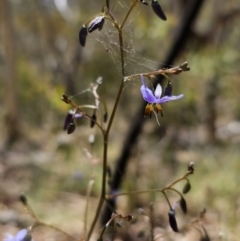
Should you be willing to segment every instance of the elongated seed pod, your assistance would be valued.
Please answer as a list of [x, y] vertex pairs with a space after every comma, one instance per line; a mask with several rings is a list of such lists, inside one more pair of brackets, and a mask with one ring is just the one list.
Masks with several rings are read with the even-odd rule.
[[83, 25], [79, 32], [79, 41], [82, 47], [84, 47], [86, 43], [86, 39], [88, 34], [87, 27], [84, 25]]
[[168, 20], [167, 19], [160, 5], [157, 0], [152, 0], [151, 5], [153, 10], [158, 17], [164, 21]]
[[95, 121], [96, 123], [97, 117], [95, 111], [94, 112], [91, 118], [90, 126], [92, 129], [95, 125]]
[[67, 133], [70, 134], [72, 134], [75, 130], [76, 128], [76, 124], [73, 122], [71, 122], [68, 127], [67, 129]]
[[189, 182], [190, 181], [187, 181], [183, 188], [182, 193], [185, 194], [189, 192], [191, 188], [191, 186]]
[[182, 210], [186, 215], [187, 212], [187, 205], [186, 201], [182, 196], [181, 199], [179, 201], [180, 206]]
[[174, 210], [170, 210], [168, 213], [169, 221], [169, 223], [171, 227], [174, 232], [179, 232], [178, 225], [177, 227], [177, 222], [175, 216], [175, 212]]

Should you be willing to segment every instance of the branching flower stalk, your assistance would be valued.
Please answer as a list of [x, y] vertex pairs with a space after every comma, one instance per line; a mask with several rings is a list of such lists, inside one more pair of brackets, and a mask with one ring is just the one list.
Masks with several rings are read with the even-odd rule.
[[[105, 19], [110, 21], [116, 29], [118, 33], [120, 59], [121, 61], [121, 81], [112, 111], [110, 117], [107, 127], [103, 126], [102, 120], [100, 124], [96, 121], [96, 118], [91, 117], [87, 114], [69, 98], [64, 94], [62, 100], [71, 105], [77, 112], [89, 119], [99, 127], [102, 133], [103, 137], [103, 153], [102, 174], [102, 178], [101, 193], [99, 201], [94, 218], [91, 225], [87, 236], [87, 240], [89, 240], [91, 236], [95, 226], [99, 218], [101, 210], [105, 200], [113, 196], [106, 195], [106, 180], [107, 176], [108, 154], [108, 147], [109, 135], [115, 116], [121, 97], [123, 90], [125, 82], [130, 80], [135, 77], [140, 76], [143, 80], [143, 76], [153, 77], [152, 76], [161, 74], [165, 76], [172, 74], [178, 74], [184, 71], [190, 70], [187, 61], [179, 66], [168, 69], [161, 69], [159, 70], [141, 74], [134, 74], [130, 76], [125, 76], [125, 59], [124, 52], [123, 29], [130, 15], [134, 8], [138, 3], [148, 5], [147, 1], [141, 0], [134, 0], [132, 4], [126, 14], [121, 24], [119, 24], [111, 13], [110, 8], [110, 0], [106, 0], [105, 5], [102, 9], [101, 13], [88, 21], [87, 23], [83, 25], [79, 33], [79, 38], [80, 44], [84, 47], [86, 43], [86, 39], [88, 34], [96, 30], [100, 31], [103, 27]], [[157, 111], [161, 111], [160, 103], [167, 102], [174, 99], [178, 99], [177, 97], [173, 96], [172, 97], [170, 92], [161, 99], [159, 98], [162, 96], [154, 96], [144, 81], [144, 88], [141, 89], [144, 99], [150, 103], [149, 108], [151, 109], [148, 113], [154, 112], [154, 107]], [[162, 19], [162, 20], [166, 20], [165, 14], [163, 13], [162, 9], [157, 0], [151, 1], [152, 8], [156, 15]], [[147, 192], [159, 191], [163, 192], [173, 185], [177, 182], [185, 178], [193, 172], [189, 171], [185, 176], [176, 181], [172, 184], [161, 190], [157, 189], [145, 191], [126, 193], [119, 194], [114, 196], [128, 194], [133, 194]], [[158, 101], [156, 103], [148, 101], [151, 99]], [[179, 98], [183, 98], [183, 95], [179, 95]], [[75, 131], [75, 125], [74, 128]]]
[[24, 206], [26, 210], [26, 212], [35, 220], [34, 224], [28, 229], [32, 230], [38, 226], [43, 226], [48, 227], [57, 231], [63, 234], [72, 240], [74, 240], [78, 241], [78, 239], [77, 239], [71, 235], [67, 233], [61, 229], [53, 225], [49, 224], [46, 223], [40, 220], [37, 216], [33, 210], [33, 209], [29, 203], [25, 195], [23, 193], [19, 198], [20, 200]]
[[172, 189], [172, 185], [173, 186], [177, 183], [185, 179], [190, 175], [194, 173], [192, 170], [188, 170], [183, 176], [177, 179], [173, 182], [165, 187], [161, 189], [153, 189], [143, 190], [127, 192], [116, 193], [112, 194], [106, 195], [106, 199], [110, 199], [115, 198], [119, 196], [128, 195], [133, 195], [146, 193], [163, 192], [164, 192], [169, 189]]

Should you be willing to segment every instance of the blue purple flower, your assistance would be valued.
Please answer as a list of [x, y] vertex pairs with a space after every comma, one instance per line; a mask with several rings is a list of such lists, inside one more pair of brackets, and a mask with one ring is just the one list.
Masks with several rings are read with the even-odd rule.
[[164, 103], [170, 101], [177, 100], [183, 97], [185, 95], [181, 94], [176, 96], [169, 95], [161, 97], [162, 93], [162, 88], [160, 84], [157, 84], [157, 86], [154, 92], [147, 87], [143, 75], [141, 75], [141, 79], [142, 83], [141, 90], [140, 88], [143, 97], [145, 101], [151, 104], [159, 104]]
[[143, 97], [146, 102], [148, 102], [147, 106], [145, 108], [145, 116], [149, 116], [151, 119], [152, 113], [156, 114], [156, 113], [160, 112], [161, 116], [163, 116], [162, 108], [160, 104], [165, 103], [169, 101], [177, 100], [183, 97], [183, 94], [176, 96], [171, 95], [172, 89], [171, 84], [169, 81], [162, 98], [162, 88], [160, 84], [157, 84], [157, 86], [154, 92], [147, 87], [145, 80], [143, 75], [140, 75], [142, 83], [142, 85], [140, 89]]

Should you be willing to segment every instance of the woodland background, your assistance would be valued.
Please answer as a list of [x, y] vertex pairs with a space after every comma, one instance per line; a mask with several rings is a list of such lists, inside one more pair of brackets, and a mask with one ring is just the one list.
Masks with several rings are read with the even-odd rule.
[[[14, 232], [31, 224], [32, 220], [25, 212], [18, 198], [23, 191], [41, 219], [49, 223], [53, 223], [74, 235], [82, 232], [86, 189], [90, 179], [94, 178], [95, 182], [90, 203], [89, 221], [93, 216], [94, 208], [99, 196], [101, 172], [101, 160], [102, 140], [99, 131], [95, 128], [91, 129], [87, 120], [80, 121], [74, 134], [70, 135], [63, 131], [63, 122], [69, 107], [61, 101], [62, 92], [74, 96], [90, 86], [99, 76], [103, 76], [103, 83], [99, 88], [99, 95], [105, 99], [110, 111], [120, 82], [117, 57], [109, 38], [114, 30], [110, 24], [106, 23], [103, 30], [89, 35], [85, 49], [79, 46], [78, 33], [83, 23], [100, 12], [103, 1], [55, 0], [1, 0], [0, 59], [0, 130], [1, 134], [0, 147], [0, 240], [5, 232]], [[191, 23], [191, 30], [187, 40], [174, 60], [173, 66], [188, 61], [192, 71], [171, 78], [175, 94], [184, 93], [184, 99], [163, 106], [164, 117], [160, 119], [161, 127], [157, 125], [155, 118], [145, 120], [129, 158], [126, 173], [123, 177], [122, 190], [136, 190], [163, 187], [184, 173], [190, 160], [195, 163], [195, 174], [190, 177], [192, 189], [186, 198], [189, 206], [189, 214], [181, 219], [183, 224], [189, 222], [205, 207], [207, 211], [204, 222], [212, 240], [238, 240], [240, 220], [240, 180], [239, 176], [240, 166], [239, 156], [240, 152], [240, 83], [239, 79], [240, 69], [240, 38], [239, 19], [240, 5], [238, 0], [212, 0], [204, 1], [196, 20]], [[132, 13], [125, 34], [129, 56], [128, 68], [129, 74], [156, 68], [165, 64], [165, 57], [170, 50], [188, 8], [192, 1], [188, 0], [162, 0], [161, 4], [168, 18], [167, 22], [160, 21], [152, 12], [150, 8], [140, 4]], [[110, 167], [113, 171], [126, 142], [126, 137], [140, 117], [138, 111], [141, 102], [140, 83], [137, 78], [126, 86], [110, 137], [111, 141], [109, 152]], [[126, 214], [139, 207], [148, 208], [149, 202], [156, 201], [155, 214], [165, 219], [164, 201], [159, 194], [138, 196], [130, 199], [127, 197], [118, 199], [118, 209]], [[63, 237], [47, 229], [40, 229], [33, 232], [34, 240], [49, 240], [56, 234], [59, 240]], [[131, 0], [112, 1], [114, 13], [121, 19]], [[93, 103], [92, 95], [86, 93], [75, 98], [77, 103]], [[90, 134], [95, 134], [95, 142], [92, 146], [87, 141]], [[94, 155], [90, 161], [86, 156], [86, 149]]]

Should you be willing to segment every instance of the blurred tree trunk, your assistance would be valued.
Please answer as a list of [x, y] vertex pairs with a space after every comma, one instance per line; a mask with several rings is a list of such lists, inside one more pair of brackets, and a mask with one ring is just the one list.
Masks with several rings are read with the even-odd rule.
[[1, 0], [2, 19], [3, 29], [3, 39], [5, 59], [5, 94], [4, 98], [5, 118], [5, 125], [6, 135], [5, 148], [9, 147], [16, 141], [20, 134], [18, 113], [19, 107], [18, 109], [17, 90], [17, 83], [16, 68], [15, 57], [16, 53], [15, 48], [16, 44], [15, 43], [14, 28], [12, 19], [11, 14], [11, 5], [10, 1], [6, 0]]

